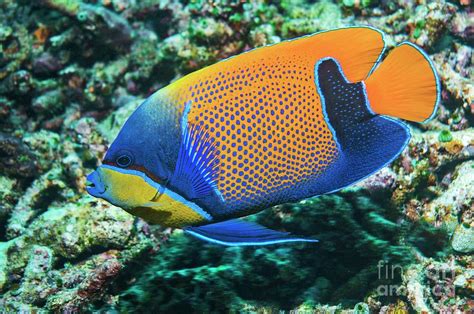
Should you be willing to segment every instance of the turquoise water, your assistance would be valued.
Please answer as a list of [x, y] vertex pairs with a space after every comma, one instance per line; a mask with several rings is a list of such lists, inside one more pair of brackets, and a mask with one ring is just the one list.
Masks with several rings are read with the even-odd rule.
[[[3, 0], [0, 4], [0, 312], [131, 312], [144, 313], [272, 312], [298, 310], [308, 313], [337, 312], [466, 312], [472, 307], [474, 234], [473, 208], [474, 193], [473, 20], [469, 1], [164, 1], [106, 0], [98, 1], [48, 0], [35, 2]], [[434, 64], [441, 81], [441, 101], [434, 119], [426, 124], [409, 124], [413, 137], [404, 152], [388, 166], [362, 182], [337, 193], [270, 208], [248, 218], [272, 229], [320, 239], [318, 244], [290, 244], [261, 247], [223, 247], [196, 240], [176, 230], [153, 225], [86, 193], [86, 176], [101, 164], [104, 154], [128, 116], [148, 95], [185, 75], [241, 52], [324, 30], [365, 24], [385, 31], [388, 50], [406, 40], [423, 48]]]

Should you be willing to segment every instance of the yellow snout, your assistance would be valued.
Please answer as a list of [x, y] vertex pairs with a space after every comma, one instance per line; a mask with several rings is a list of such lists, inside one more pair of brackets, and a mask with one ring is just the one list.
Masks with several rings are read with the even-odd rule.
[[91, 195], [104, 199], [113, 204], [122, 208], [132, 214], [142, 218], [151, 223], [172, 227], [182, 227], [200, 223], [206, 219], [194, 210], [195, 204], [187, 201], [177, 194], [167, 189], [163, 186], [153, 181], [140, 171], [132, 170], [126, 170], [109, 166], [101, 166], [95, 172], [88, 176], [89, 185], [87, 189]]

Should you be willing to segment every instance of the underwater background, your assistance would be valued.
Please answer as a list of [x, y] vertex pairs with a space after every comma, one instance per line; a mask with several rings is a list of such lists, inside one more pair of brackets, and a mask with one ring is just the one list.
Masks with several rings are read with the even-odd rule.
[[[296, 1], [61, 0], [1, 0], [0, 13], [0, 312], [39, 311], [79, 312], [198, 313], [217, 312], [268, 313], [298, 309], [304, 313], [343, 313], [468, 312], [474, 309], [474, 100], [473, 72], [474, 16], [471, 0], [447, 1], [374, 0]], [[385, 31], [389, 48], [406, 39], [422, 47], [431, 56], [442, 82], [442, 100], [435, 119], [424, 125], [410, 125], [414, 137], [400, 157], [384, 169], [355, 186], [334, 194], [269, 208], [252, 218], [271, 228], [320, 239], [318, 245], [294, 244], [244, 248], [215, 246], [185, 236], [180, 232], [153, 226], [85, 193], [85, 176], [96, 168], [124, 121], [146, 96], [180, 77], [219, 60], [250, 49], [322, 30], [355, 25], [370, 25]]]

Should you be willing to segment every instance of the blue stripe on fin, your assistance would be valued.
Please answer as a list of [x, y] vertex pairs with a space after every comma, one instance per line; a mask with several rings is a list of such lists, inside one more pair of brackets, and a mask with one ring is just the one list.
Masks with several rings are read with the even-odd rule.
[[268, 245], [289, 242], [318, 242], [318, 240], [302, 238], [296, 237], [286, 232], [275, 231], [264, 227], [255, 223], [243, 221], [244, 220], [235, 219], [197, 227], [188, 227], [184, 228], [185, 232], [202, 240], [222, 245], [231, 246], [245, 246]]
[[340, 66], [334, 58], [326, 58], [319, 61], [315, 68], [315, 83], [320, 96], [324, 115], [341, 152], [340, 156], [313, 184], [311, 188], [311, 194], [316, 195], [335, 192], [343, 188], [351, 185], [369, 176], [384, 167], [395, 159], [407, 145], [410, 138], [410, 132], [407, 126], [399, 121], [373, 113], [370, 107], [365, 90], [364, 82], [350, 83], [345, 77]]
[[189, 200], [193, 200], [202, 199], [212, 195], [222, 198], [217, 188], [218, 161], [216, 157], [216, 148], [214, 143], [208, 132], [202, 127], [188, 123], [187, 117], [192, 103], [188, 102], [186, 106], [181, 123], [182, 135], [181, 143], [176, 164], [175, 170], [170, 181], [170, 185]]

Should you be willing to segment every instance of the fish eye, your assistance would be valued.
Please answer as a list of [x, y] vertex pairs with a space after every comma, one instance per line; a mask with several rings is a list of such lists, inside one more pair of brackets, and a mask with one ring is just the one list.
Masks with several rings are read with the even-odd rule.
[[125, 154], [121, 154], [116, 160], [116, 164], [121, 167], [124, 168], [125, 168], [131, 165], [132, 163], [132, 159], [129, 155]]

